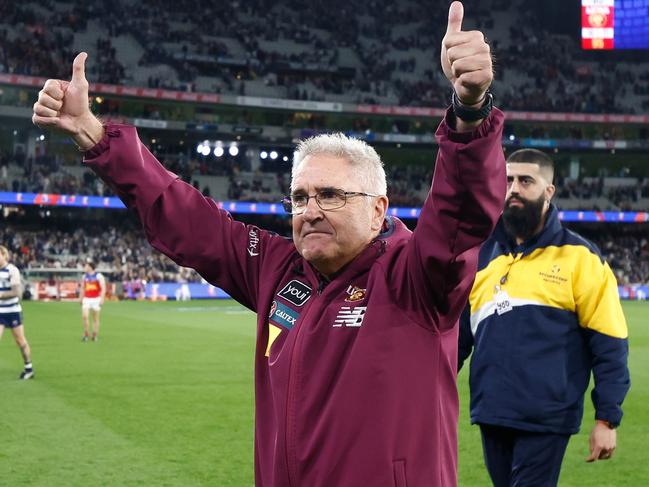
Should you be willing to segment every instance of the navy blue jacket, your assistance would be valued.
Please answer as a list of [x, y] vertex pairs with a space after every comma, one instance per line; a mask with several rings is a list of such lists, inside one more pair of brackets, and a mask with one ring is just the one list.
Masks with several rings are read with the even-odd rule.
[[471, 423], [498, 425], [531, 431], [571, 434], [578, 432], [583, 412], [583, 399], [592, 371], [595, 381], [592, 397], [597, 418], [618, 425], [622, 417], [621, 406], [629, 387], [627, 327], [618, 296], [616, 280], [609, 266], [592, 243], [561, 225], [556, 208], [551, 206], [543, 229], [540, 233], [518, 246], [508, 238], [501, 218], [492, 236], [481, 247], [477, 274], [467, 307], [462, 315], [459, 340], [458, 369], [473, 350], [470, 373]]

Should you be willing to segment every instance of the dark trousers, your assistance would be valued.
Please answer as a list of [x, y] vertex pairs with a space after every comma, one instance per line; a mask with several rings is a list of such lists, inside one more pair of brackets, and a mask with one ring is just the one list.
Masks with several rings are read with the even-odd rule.
[[481, 429], [484, 457], [487, 469], [495, 487], [553, 487], [557, 485], [563, 458], [570, 436], [561, 434], [532, 432], [497, 426], [481, 424]]

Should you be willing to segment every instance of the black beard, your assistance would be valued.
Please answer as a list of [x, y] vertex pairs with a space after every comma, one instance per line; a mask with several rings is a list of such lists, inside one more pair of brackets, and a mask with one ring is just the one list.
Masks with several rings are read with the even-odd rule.
[[[538, 200], [528, 200], [518, 196], [509, 198], [506, 203], [503, 213], [503, 221], [506, 232], [511, 237], [526, 240], [533, 236], [536, 230], [541, 223], [543, 216], [543, 211], [545, 203], [545, 197], [542, 195]], [[509, 206], [512, 198], [517, 200], [523, 204], [523, 207]]]

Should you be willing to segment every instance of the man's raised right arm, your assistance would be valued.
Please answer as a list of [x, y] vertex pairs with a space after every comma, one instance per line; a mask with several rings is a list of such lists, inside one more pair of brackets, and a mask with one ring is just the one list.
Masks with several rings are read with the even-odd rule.
[[[205, 197], [196, 189], [180, 180], [176, 175], [166, 170], [140, 141], [136, 129], [127, 125], [108, 124], [104, 127], [98, 119], [92, 115], [88, 106], [88, 84], [84, 73], [85, 53], [81, 53], [74, 60], [71, 81], [48, 80], [45, 85], [34, 108], [33, 122], [41, 128], [60, 130], [70, 136], [84, 153], [84, 163], [113, 189], [127, 207], [136, 211], [151, 245], [182, 266], [194, 268], [209, 282], [222, 288], [241, 303], [252, 309], [256, 309], [256, 298], [261, 262], [268, 255], [270, 242], [281, 242], [287, 245], [271, 245], [276, 250], [288, 254], [291, 249], [290, 243], [255, 228], [233, 220], [227, 212], [220, 209], [214, 200]], [[276, 255], [274, 261], [283, 260]]]

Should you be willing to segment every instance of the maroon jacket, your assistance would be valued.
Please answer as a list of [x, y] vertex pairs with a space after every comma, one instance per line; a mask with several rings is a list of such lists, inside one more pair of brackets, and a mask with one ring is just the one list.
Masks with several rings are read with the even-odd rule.
[[133, 126], [107, 125], [105, 137], [86, 156], [86, 163], [116, 190], [125, 205], [136, 210], [151, 244], [179, 264], [196, 269], [207, 281], [221, 288], [258, 315], [255, 366], [256, 410], [255, 459], [256, 486], [263, 487], [414, 487], [455, 486], [457, 482], [457, 435], [458, 401], [456, 383], [458, 320], [473, 282], [480, 244], [490, 235], [503, 206], [506, 183], [501, 137], [504, 115], [496, 109], [474, 133], [454, 133], [444, 120], [436, 133], [439, 147], [432, 188], [413, 233], [395, 218], [387, 218], [383, 233], [328, 283], [298, 253], [290, 240], [236, 221], [209, 198], [164, 169], [140, 141]]

